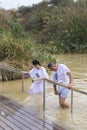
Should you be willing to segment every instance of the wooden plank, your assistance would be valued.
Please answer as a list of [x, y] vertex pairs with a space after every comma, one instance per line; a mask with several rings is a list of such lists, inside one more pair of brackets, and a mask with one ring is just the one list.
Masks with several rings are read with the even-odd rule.
[[0, 124], [0, 130], [5, 130], [5, 129], [1, 127], [1, 126]]
[[[34, 127], [36, 127], [36, 128], [34, 128], [35, 130], [37, 127], [38, 129], [43, 129], [43, 126], [35, 121], [36, 120], [35, 118], [31, 119], [29, 113], [27, 113], [25, 116], [23, 113], [21, 113], [15, 110], [16, 113], [15, 113], [15, 115], [13, 116], [13, 118], [16, 118], [16, 120], [22, 121], [21, 123], [23, 123], [24, 125], [26, 124], [29, 127], [29, 122], [31, 126], [33, 125]], [[2, 109], [3, 109], [3, 111], [5, 111], [6, 112], [8, 108], [7, 108], [7, 104], [4, 105], [4, 104], [2, 104], [0, 103], [0, 106], [2, 106], [0, 109], [2, 111]], [[11, 109], [8, 110], [8, 114], [10, 114], [10, 117], [11, 117], [11, 114], [12, 114]], [[44, 128], [45, 130], [48, 130], [46, 128]], [[12, 107], [9, 107], [12, 108]], [[2, 108], [5, 108], [5, 109]], [[24, 118], [22, 119], [22, 118]], [[13, 105], [14, 106], [14, 105]], [[16, 107], [17, 108], [17, 107]], [[6, 109], [6, 110], [5, 109]], [[14, 112], [14, 111], [13, 112]], [[14, 113], [13, 113], [14, 114]], [[34, 119], [35, 119], [35, 120]], [[32, 129], [33, 129], [33, 128]]]
[[14, 130], [12, 128], [8, 126], [9, 125], [4, 123], [6, 122], [3, 122], [0, 118], [0, 127], [5, 130]]
[[[8, 109], [6, 105], [6, 107], [5, 109], [5, 105], [4, 105], [0, 103], [0, 106], [2, 106], [0, 109], [1, 112], [2, 110], [6, 113], [7, 113], [8, 117], [7, 115], [7, 119], [10, 119], [12, 123], [12, 120], [14, 122], [22, 128], [25, 127], [26, 129], [26, 130], [31, 129], [36, 129], [34, 130], [39, 129], [37, 130], [44, 128], [42, 126], [38, 124], [34, 121], [30, 119], [30, 117], [27, 118], [27, 117], [16, 111], [15, 110], [15, 115], [11, 115], [14, 114], [14, 112], [13, 114], [10, 110], [6, 110]], [[19, 123], [16, 122], [17, 120], [18, 122]], [[7, 111], [8, 111], [9, 112], [7, 112]], [[28, 116], [29, 116], [29, 115], [28, 114]], [[28, 128], [29, 129], [27, 129], [27, 128]]]
[[7, 130], [7, 126], [8, 126], [8, 130], [23, 130], [21, 129], [20, 128], [16, 126], [17, 125], [11, 122], [7, 119], [0, 115], [0, 120], [6, 125], [5, 129]]
[[[53, 130], [53, 128], [56, 129], [55, 126], [53, 127], [52, 124], [49, 125], [49, 123], [47, 123], [44, 121], [43, 120], [41, 121], [41, 119], [38, 119], [38, 122], [37, 122], [37, 119], [35, 119], [36, 122], [41, 124], [40, 125], [44, 126], [45, 125], [46, 128], [44, 128], [45, 129], [47, 128], [47, 129], [50, 129], [51, 130], [52, 129]], [[23, 116], [25, 118], [26, 117], [27, 119], [26, 121], [29, 119], [27, 118], [29, 113], [30, 114], [30, 113], [26, 112], [23, 109], [20, 109], [20, 113], [19, 112], [17, 112], [17, 115], [18, 115], [22, 117]], [[19, 107], [19, 106], [16, 106], [12, 103], [12, 106], [10, 101], [10, 107], [12, 107], [13, 109], [17, 109], [17, 107]], [[5, 105], [7, 105], [8, 101], [6, 101]], [[30, 115], [29, 115], [29, 118], [30, 118]], [[37, 127], [37, 124], [36, 124], [36, 127]], [[57, 129], [58, 129], [58, 126], [57, 126]], [[22, 113], [20, 114], [20, 113]], [[23, 114], [21, 115], [21, 114]], [[32, 116], [33, 117], [33, 116]]]
[[42, 129], [47, 130], [66, 130], [64, 129], [58, 125], [54, 124], [55, 123], [48, 121], [50, 120], [42, 119], [41, 119], [37, 116], [38, 114], [34, 112], [28, 108], [28, 109], [9, 99], [1, 95], [0, 98], [0, 107], [1, 105], [0, 111], [4, 110], [3, 111], [7, 114], [7, 117], [5, 121], [5, 124], [7, 123], [6, 121], [11, 122], [14, 126], [16, 123], [16, 127], [17, 127], [22, 130], [22, 129], [25, 130], [31, 129], [32, 130], [44, 130]]
[[[17, 125], [17, 126], [20, 127], [21, 129], [26, 129], [26, 130], [29, 130], [31, 128], [29, 127], [29, 123], [28, 123], [28, 126], [26, 126], [24, 122], [23, 123], [21, 122], [21, 118], [18, 119], [18, 118], [14, 118], [14, 116], [13, 113], [10, 112], [8, 111], [7, 113], [7, 110], [3, 106], [1, 106], [1, 103], [0, 104], [1, 107], [0, 107], [0, 112], [2, 112], [6, 114], [5, 118], [6, 117], [6, 119], [8, 119], [9, 121]], [[0, 114], [2, 115], [1, 113]], [[4, 115], [4, 114], [3, 115]]]
[[[24, 121], [24, 123], [20, 121], [22, 120], [20, 118], [19, 120], [16, 118], [14, 118], [10, 116], [7, 116], [7, 119], [14, 124], [16, 124], [17, 127], [21, 128], [21, 130], [31, 130], [29, 122], [27, 127]], [[34, 128], [33, 126], [32, 128]]]

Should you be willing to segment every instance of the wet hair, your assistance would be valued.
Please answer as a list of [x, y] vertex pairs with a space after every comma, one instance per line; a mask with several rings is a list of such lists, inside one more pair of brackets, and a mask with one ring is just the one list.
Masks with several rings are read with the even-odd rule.
[[32, 63], [34, 65], [40, 65], [41, 66], [40, 62], [37, 60], [33, 60]]
[[48, 64], [48, 68], [54, 67], [53, 66], [57, 63], [51, 62], [49, 63]]

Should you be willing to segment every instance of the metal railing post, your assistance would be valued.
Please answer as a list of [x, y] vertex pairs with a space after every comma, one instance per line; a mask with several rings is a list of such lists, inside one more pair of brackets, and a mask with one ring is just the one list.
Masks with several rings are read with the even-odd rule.
[[[37, 79], [33, 79], [34, 81], [38, 81], [43, 80], [43, 117], [45, 117], [45, 81], [47, 81], [53, 84], [63, 86], [64, 88], [68, 88], [69, 87], [65, 85], [57, 82], [55, 82], [47, 78], [41, 78]], [[87, 92], [81, 90], [75, 89], [77, 88], [72, 87], [71, 92], [71, 114], [73, 111], [73, 91], [78, 92], [82, 94], [87, 95]]]
[[71, 90], [71, 114], [73, 111], [73, 90]]
[[43, 116], [45, 119], [45, 78], [43, 81]]
[[22, 73], [22, 93], [24, 90], [24, 73]]

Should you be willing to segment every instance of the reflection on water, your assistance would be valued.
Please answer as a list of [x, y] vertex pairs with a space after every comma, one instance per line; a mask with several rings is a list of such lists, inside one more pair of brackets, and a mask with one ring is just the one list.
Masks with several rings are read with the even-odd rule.
[[[73, 111], [72, 115], [70, 109], [61, 109], [59, 105], [59, 101], [58, 96], [54, 95], [52, 86], [50, 83], [46, 83], [46, 118], [48, 118], [63, 126], [68, 130], [87, 130], [87, 96], [76, 92], [74, 92], [74, 98]], [[34, 95], [30, 95], [27, 93], [29, 85], [31, 84], [31, 80], [29, 79], [25, 79], [24, 82], [24, 92], [22, 92], [22, 86], [21, 88], [22, 82], [23, 81], [19, 80], [0, 83], [0, 93], [15, 100], [24, 105], [27, 107], [31, 106], [35, 108], [38, 112], [42, 113], [43, 103], [42, 95], [40, 94], [39, 96], [38, 94]], [[83, 54], [85, 55], [60, 55], [56, 56], [59, 63], [64, 63], [70, 68], [74, 75], [74, 87], [78, 88], [80, 90], [86, 91], [87, 93], [87, 54]], [[71, 93], [68, 94], [67, 100], [70, 104], [71, 102]]]

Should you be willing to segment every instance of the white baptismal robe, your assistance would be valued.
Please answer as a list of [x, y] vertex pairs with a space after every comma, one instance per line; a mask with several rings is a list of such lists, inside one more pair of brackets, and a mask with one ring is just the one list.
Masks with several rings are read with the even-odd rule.
[[[48, 78], [48, 75], [44, 67], [42, 67], [39, 69], [38, 69], [34, 67], [29, 73], [29, 76], [34, 79], [41, 78]], [[42, 93], [43, 91], [43, 81], [39, 80], [41, 81], [36, 81], [32, 82], [31, 86], [29, 87], [29, 91], [28, 92], [32, 94], [35, 93]]]

